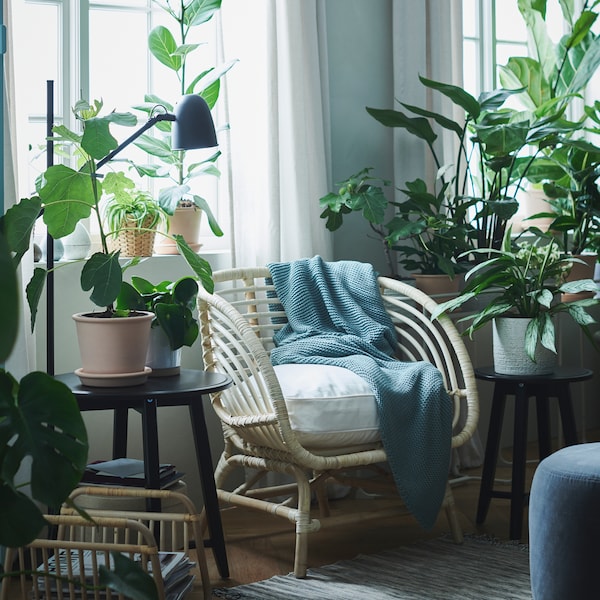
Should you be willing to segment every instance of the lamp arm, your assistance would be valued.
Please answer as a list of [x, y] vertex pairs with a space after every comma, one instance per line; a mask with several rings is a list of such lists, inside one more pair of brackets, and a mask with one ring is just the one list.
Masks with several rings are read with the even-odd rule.
[[164, 121], [175, 121], [176, 117], [170, 113], [162, 113], [150, 118], [147, 122], [116, 148], [108, 154], [97, 163], [96, 168], [99, 169], [112, 159], [126, 147], [138, 138], [146, 131], [151, 128], [159, 122]]

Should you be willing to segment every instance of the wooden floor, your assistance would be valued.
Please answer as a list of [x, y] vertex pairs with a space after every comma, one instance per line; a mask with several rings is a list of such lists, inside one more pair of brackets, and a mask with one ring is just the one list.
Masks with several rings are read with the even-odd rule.
[[[415, 541], [439, 536], [450, 531], [443, 511], [432, 530], [424, 531], [396, 500], [376, 498], [348, 498], [331, 502], [332, 516], [322, 522], [321, 530], [309, 536], [308, 568], [355, 557], [359, 553], [375, 553]], [[279, 574], [287, 574], [293, 570], [294, 542], [294, 526], [286, 520], [253, 510], [236, 507], [223, 509], [222, 518], [226, 539], [230, 573], [230, 579], [221, 580], [209, 549], [207, 556], [212, 585], [216, 587], [227, 587], [260, 580]], [[479, 492], [481, 468], [464, 471], [465, 481], [452, 486], [461, 524], [465, 533], [486, 534], [506, 541], [509, 536], [509, 500], [492, 499], [488, 515], [484, 524], [477, 526], [475, 520]], [[364, 518], [350, 525], [343, 515], [350, 511], [359, 511]], [[498, 466], [497, 479], [510, 480], [510, 467]], [[524, 514], [522, 542], [527, 542], [527, 516]], [[389, 508], [399, 509], [391, 516], [378, 516]], [[535, 467], [533, 463], [528, 466], [528, 486]]]

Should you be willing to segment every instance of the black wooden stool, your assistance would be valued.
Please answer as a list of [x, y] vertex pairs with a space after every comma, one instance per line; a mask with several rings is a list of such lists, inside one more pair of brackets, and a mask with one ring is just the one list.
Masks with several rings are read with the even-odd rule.
[[[494, 382], [494, 389], [476, 520], [477, 525], [483, 523], [487, 515], [491, 499], [496, 498], [511, 499], [510, 518], [510, 539], [521, 539], [523, 512], [529, 494], [525, 492], [526, 456], [528, 421], [528, 399], [534, 396], [536, 401], [539, 459], [543, 459], [552, 452], [549, 409], [549, 398], [553, 397], [557, 398], [566, 446], [578, 443], [575, 419], [570, 391], [570, 383], [588, 380], [593, 376], [593, 372], [588, 369], [574, 367], [557, 367], [552, 374], [531, 376], [523, 375], [506, 375], [497, 373], [490, 367], [475, 369], [475, 378]], [[494, 490], [493, 487], [499, 450], [506, 399], [510, 395], [515, 397], [512, 470], [511, 492]]]

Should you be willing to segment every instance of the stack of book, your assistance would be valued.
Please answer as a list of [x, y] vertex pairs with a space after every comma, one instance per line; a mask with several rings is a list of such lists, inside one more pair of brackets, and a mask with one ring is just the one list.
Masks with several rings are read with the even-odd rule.
[[[81, 480], [81, 483], [97, 485], [128, 486], [145, 487], [146, 481], [143, 461], [129, 458], [120, 458], [107, 461], [99, 461], [88, 464]], [[159, 473], [160, 477], [160, 488], [163, 489], [168, 487], [180, 480], [184, 473], [178, 471], [174, 465], [170, 464], [161, 464]]]

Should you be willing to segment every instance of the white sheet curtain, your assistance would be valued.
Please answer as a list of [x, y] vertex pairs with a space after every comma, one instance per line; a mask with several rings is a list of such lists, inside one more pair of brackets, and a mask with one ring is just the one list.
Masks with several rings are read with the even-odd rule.
[[[3, 17], [7, 30], [7, 51], [4, 57], [4, 109], [3, 120], [4, 134], [3, 139], [4, 161], [4, 205], [5, 211], [18, 200], [17, 183], [18, 179], [17, 160], [17, 148], [15, 100], [13, 49], [11, 31], [12, 16], [11, 5], [12, 0], [3, 0]], [[22, 289], [22, 307], [20, 327], [20, 334], [12, 354], [7, 361], [6, 367], [15, 377], [19, 378], [31, 371], [34, 363], [35, 349], [34, 339], [29, 326], [29, 315], [25, 300], [24, 283]], [[33, 268], [32, 252], [28, 252], [22, 261], [19, 271], [19, 276], [22, 282], [29, 281]]]
[[[394, 95], [407, 103], [424, 107], [451, 117], [459, 122], [465, 118], [448, 99], [437, 93], [433, 93], [419, 82], [418, 75], [431, 79], [459, 86], [463, 84], [463, 63], [462, 0], [425, 0], [418, 4], [410, 0], [394, 0], [393, 7], [394, 72]], [[420, 172], [427, 182], [433, 182], [436, 176], [435, 168], [428, 149], [422, 140], [408, 136], [404, 130], [394, 131], [395, 178], [396, 188], [403, 182], [414, 180]], [[456, 451], [453, 458], [453, 470], [457, 471], [462, 467], [473, 467], [482, 464], [483, 449], [477, 431], [471, 441]], [[444, 165], [455, 161], [457, 147], [456, 138], [452, 133], [443, 132], [438, 149]], [[423, 32], [423, 35], [415, 35], [415, 31]], [[399, 201], [403, 199], [400, 193]]]
[[324, 15], [323, 0], [229, 0], [222, 5], [221, 14], [224, 58], [240, 60], [227, 75], [224, 92], [230, 129], [230, 179], [233, 250], [233, 264], [240, 267], [265, 264], [272, 261], [288, 261], [320, 254], [325, 260], [332, 260], [331, 236], [320, 219], [319, 198], [328, 192], [326, 139], [327, 133], [324, 91], [327, 78], [325, 45], [321, 37]]

